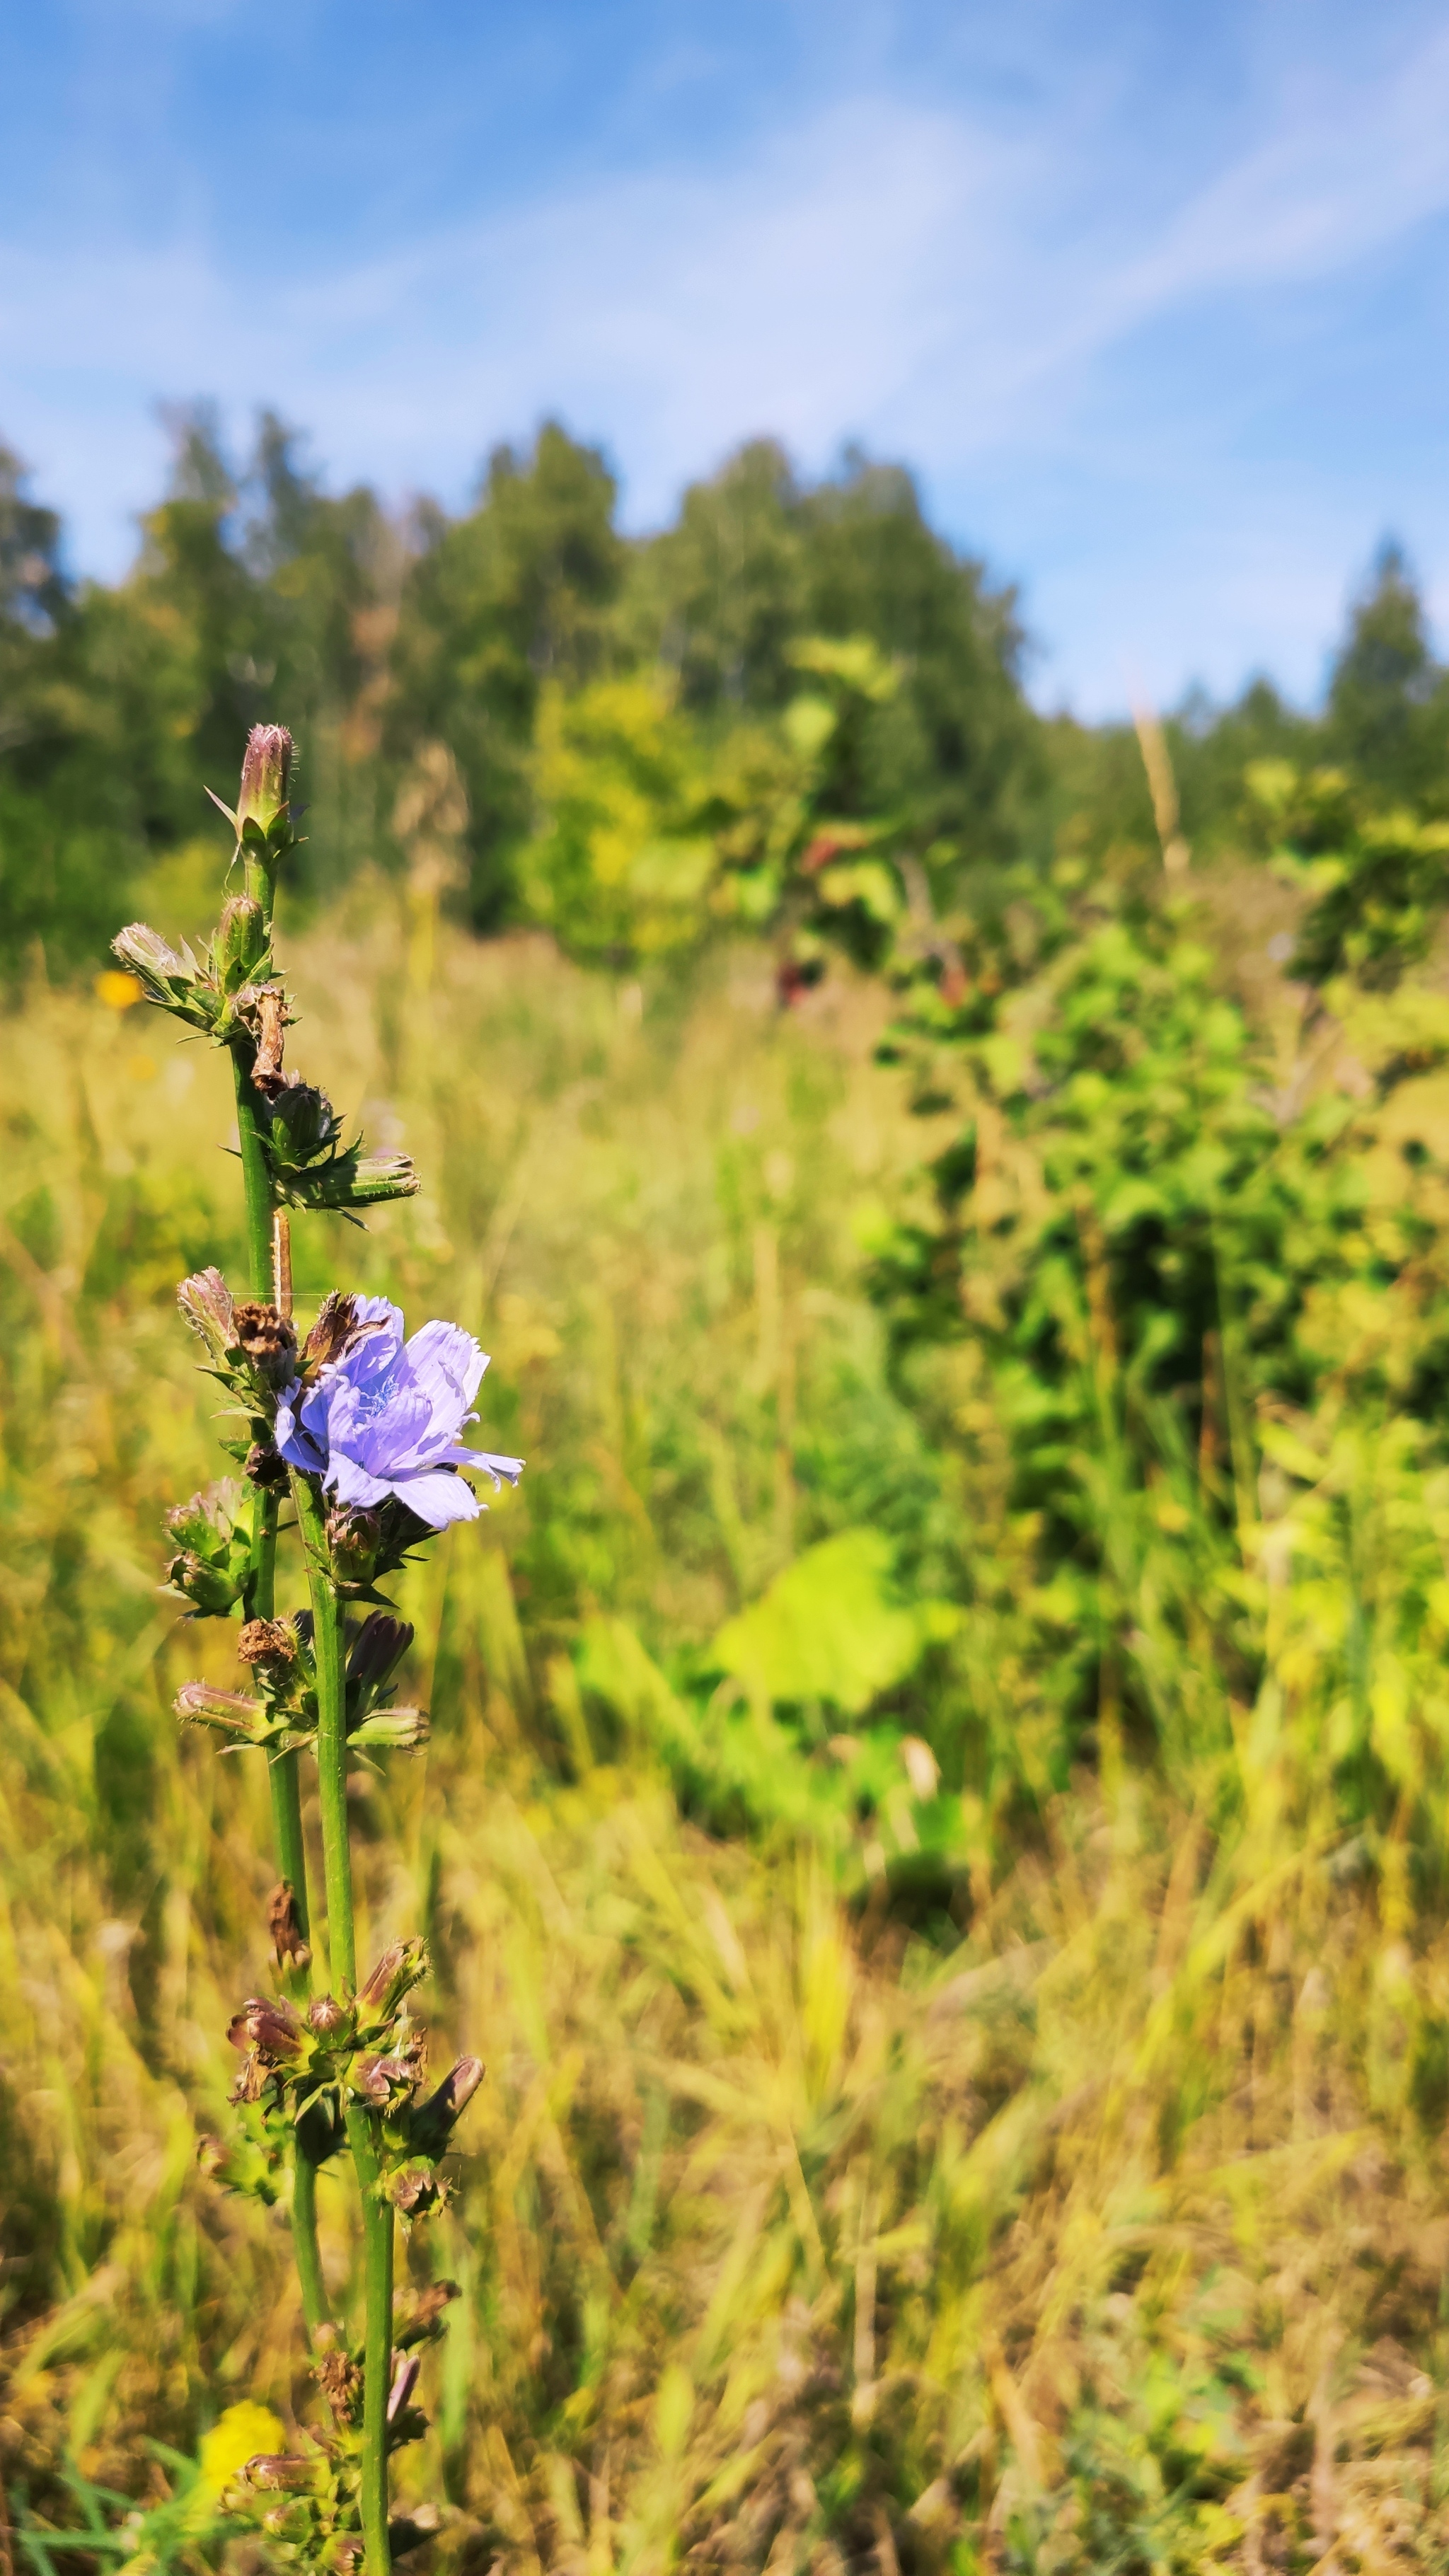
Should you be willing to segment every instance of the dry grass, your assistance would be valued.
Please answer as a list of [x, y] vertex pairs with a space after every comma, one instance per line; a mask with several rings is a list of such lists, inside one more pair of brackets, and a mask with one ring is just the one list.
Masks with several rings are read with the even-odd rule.
[[[1447, 2563], [1444, 2112], [1449, 2102], [1449, 1947], [1416, 1837], [1443, 1812], [1442, 1634], [1418, 1602], [1444, 1565], [1449, 1501], [1393, 1441], [1342, 1446], [1274, 1505], [1280, 1540], [1239, 1569], [1247, 1614], [1269, 1636], [1268, 1682], [1249, 1711], [1161, 1633], [1158, 1687], [1180, 1718], [1171, 1790], [1106, 1745], [1105, 1779], [1056, 1785], [1035, 1761], [1019, 1603], [985, 1588], [953, 1684], [976, 1713], [959, 1829], [972, 1900], [963, 1938], [854, 1902], [798, 1836], [716, 1840], [682, 1817], [645, 1724], [583, 1727], [559, 1659], [590, 1614], [623, 1617], [667, 1665], [819, 1532], [877, 1508], [929, 1552], [958, 1492], [891, 1394], [854, 1270], [859, 1203], [894, 1187], [919, 1145], [869, 1055], [869, 1002], [780, 1027], [748, 963], [649, 1001], [572, 973], [538, 945], [451, 952], [436, 990], [409, 998], [386, 935], [300, 959], [310, 1061], [437, 1185], [371, 1236], [306, 1244], [303, 1287], [343, 1274], [479, 1328], [496, 1357], [490, 1432], [531, 1459], [522, 1498], [413, 1577], [435, 1739], [359, 1798], [369, 1940], [422, 1923], [434, 1948], [434, 2024], [489, 2061], [452, 2207], [408, 2252], [464, 2287], [429, 2395], [435, 2430], [404, 2479], [453, 2501], [443, 2548], [480, 2570], [855, 2569], [1439, 2568]], [[37, 995], [3, 1036], [5, 1429], [0, 2032], [7, 2338], [0, 2443], [11, 2493], [70, 2448], [90, 2473], [142, 2490], [150, 2431], [184, 2442], [232, 2395], [305, 2405], [283, 2226], [197, 2178], [195, 2129], [224, 2124], [226, 2012], [263, 1972], [264, 1782], [174, 1729], [167, 1702], [187, 1666], [228, 1670], [224, 1632], [177, 1632], [154, 1591], [159, 1510], [211, 1471], [204, 1403], [168, 1304], [175, 1277], [233, 1241], [215, 1062], [85, 1000]], [[1398, 1730], [1405, 1794], [1389, 1834], [1347, 1837], [1324, 1784], [1352, 1627], [1355, 1690]], [[350, 2233], [324, 2184], [325, 2257], [342, 2292]], [[1162, 1594], [1156, 1530], [1133, 1560], [1147, 1619]], [[1290, 1517], [1318, 1560], [1283, 1549]]]

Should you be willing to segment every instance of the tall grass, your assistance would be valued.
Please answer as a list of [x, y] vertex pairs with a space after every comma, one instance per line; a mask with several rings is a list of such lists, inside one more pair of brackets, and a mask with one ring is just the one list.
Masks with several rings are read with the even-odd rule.
[[[1422, 1466], [1412, 1434], [1265, 1426], [1270, 1465], [1230, 1546], [1184, 1471], [1143, 1492], [1099, 1464], [1110, 1608], [1155, 1718], [1152, 1760], [1104, 1693], [1093, 1772], [1063, 1773], [1043, 1649], [1082, 1652], [993, 1492], [990, 1424], [933, 1447], [891, 1387], [856, 1245], [907, 1187], [922, 1137], [870, 1054], [877, 1005], [848, 983], [782, 1020], [748, 950], [659, 990], [578, 974], [541, 944], [408, 940], [360, 904], [349, 938], [296, 959], [306, 1020], [378, 1145], [406, 1144], [436, 1186], [363, 1236], [298, 1238], [299, 1303], [334, 1274], [481, 1332], [489, 1444], [529, 1456], [526, 1486], [412, 1577], [439, 1614], [427, 1753], [360, 1782], [362, 1947], [420, 1923], [435, 1958], [434, 2029], [489, 2062], [449, 2213], [411, 2252], [462, 2286], [439, 2361], [427, 2479], [454, 2502], [439, 2548], [476, 2569], [1082, 2569], [1443, 2566], [1449, 2553], [1444, 2120], [1449, 2107], [1449, 1964], [1434, 1843], [1444, 1824], [1449, 1483]], [[60, 2458], [136, 2494], [161, 2475], [146, 2440], [194, 2443], [208, 2387], [293, 2408], [294, 2320], [281, 2225], [197, 2174], [195, 2135], [227, 2124], [224, 1959], [265, 1973], [263, 1778], [177, 1729], [168, 1703], [188, 1672], [231, 1673], [224, 1632], [178, 1627], [156, 1591], [160, 1510], [208, 1472], [207, 1397], [170, 1310], [175, 1280], [232, 1243], [229, 1189], [193, 1177], [227, 1120], [217, 1060], [98, 1000], [34, 991], [0, 1038], [6, 1152], [0, 1282], [5, 1361], [0, 2021], [6, 2487], [46, 2500]], [[865, 1524], [885, 1529], [912, 1584], [969, 1601], [969, 1616], [896, 1696], [888, 1736], [930, 1740], [941, 1789], [909, 1764], [836, 1833], [800, 1831], [768, 1793], [796, 1739], [763, 1711], [737, 1833], [707, 1774], [725, 1703], [694, 1686], [717, 1627], [816, 1539]], [[1349, 1830], [1336, 1782], [1357, 1743], [1398, 1768], [1394, 1820]], [[938, 1829], [950, 1867], [922, 1883], [878, 1858], [889, 1808], [896, 1858]], [[1244, 1626], [1239, 1665], [1213, 1657], [1205, 1606], [1221, 1593]], [[349, 2237], [323, 2179], [323, 2252], [341, 2294]], [[835, 1781], [853, 1757], [842, 1740], [797, 1749], [811, 1780]]]

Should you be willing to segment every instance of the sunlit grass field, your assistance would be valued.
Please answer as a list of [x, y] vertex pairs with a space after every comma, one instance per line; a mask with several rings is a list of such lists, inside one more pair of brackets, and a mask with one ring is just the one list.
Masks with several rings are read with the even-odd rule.
[[[1449, 1479], [1421, 1471], [1412, 1439], [1342, 1433], [1298, 1506], [1298, 1551], [1271, 1544], [1272, 1491], [1231, 1575], [1268, 1660], [1255, 1705], [1239, 1705], [1170, 1610], [1215, 1549], [1184, 1512], [1105, 1492], [1113, 1570], [1151, 1655], [1172, 1761], [1150, 1762], [1103, 1709], [1095, 1767], [1063, 1777], [1047, 1757], [1025, 1541], [994, 1513], [990, 1437], [929, 1439], [893, 1377], [862, 1269], [883, 1209], [908, 1204], [923, 1133], [872, 1052], [883, 1003], [843, 974], [784, 1015], [760, 950], [718, 951], [666, 983], [578, 971], [539, 939], [476, 945], [363, 889], [350, 920], [291, 949], [302, 1067], [324, 1062], [377, 1144], [413, 1153], [425, 1191], [362, 1234], [321, 1218], [296, 1225], [299, 1306], [339, 1279], [475, 1329], [491, 1353], [483, 1436], [528, 1458], [523, 1486], [401, 1584], [437, 1657], [410, 1679], [433, 1718], [431, 1745], [358, 1780], [364, 1951], [417, 1924], [432, 1947], [431, 2027], [488, 2062], [447, 2211], [406, 2253], [462, 2288], [429, 2391], [431, 2461], [402, 2454], [399, 2481], [452, 2499], [437, 2549], [470, 2570], [1060, 2570], [1449, 2564], [1448, 1942], [1415, 1889], [1409, 1815], [1444, 1817], [1442, 1630], [1419, 1614], [1449, 1550]], [[241, 1257], [224, 1061], [139, 1008], [34, 987], [0, 1032], [3, 1453], [0, 2030], [5, 2341], [0, 2454], [11, 2513], [66, 2511], [59, 2466], [139, 2496], [162, 2491], [153, 2438], [188, 2451], [228, 2402], [305, 2403], [285, 2224], [202, 2178], [196, 2140], [227, 2127], [228, 2015], [266, 1976], [266, 1781], [170, 1715], [181, 1680], [232, 1677], [231, 1632], [161, 1598], [161, 1513], [214, 1472], [208, 1394], [172, 1300], [186, 1271]], [[954, 1609], [876, 1695], [795, 1711], [731, 1679], [721, 1631], [786, 1572], [825, 1542], [867, 1532], [884, 1541], [900, 1592]], [[1400, 1826], [1345, 1833], [1325, 1758], [1346, 1689], [1411, 1740]], [[322, 2181], [324, 2252], [343, 2297], [349, 2234]]]

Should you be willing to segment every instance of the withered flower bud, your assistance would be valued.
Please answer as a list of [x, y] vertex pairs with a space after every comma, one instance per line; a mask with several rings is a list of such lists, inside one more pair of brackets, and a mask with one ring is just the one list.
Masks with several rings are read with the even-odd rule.
[[254, 2104], [260, 2102], [264, 2093], [269, 2071], [256, 2050], [250, 2048], [245, 2055], [240, 2069], [228, 2095], [228, 2100], [234, 2105]]
[[317, 2341], [321, 2348], [320, 2357], [315, 2366], [315, 2374], [335, 2420], [349, 2424], [360, 2420], [364, 2384], [362, 2371], [337, 2334], [335, 2327], [324, 2326], [318, 2330]]
[[283, 1062], [286, 1021], [286, 997], [280, 984], [266, 983], [242, 991], [237, 998], [237, 1017], [256, 1039], [256, 1052], [252, 1068], [253, 1086], [270, 1101], [286, 1086]]
[[255, 896], [244, 894], [229, 898], [222, 911], [213, 949], [214, 969], [221, 991], [232, 995], [250, 981], [268, 954], [269, 940], [263, 908]]
[[243, 1474], [252, 1484], [266, 1492], [280, 1492], [285, 1490], [289, 1480], [287, 1464], [273, 1444], [253, 1443], [244, 1463]]
[[295, 1893], [289, 1881], [280, 1881], [270, 1892], [267, 1902], [267, 1924], [278, 1966], [301, 1970], [310, 1963], [311, 1951], [302, 1934]]
[[400, 2306], [400, 2318], [394, 2328], [396, 2345], [402, 2349], [434, 2340], [440, 2334], [447, 2307], [461, 2295], [457, 2282], [444, 2279], [413, 2295], [411, 2302]]
[[356, 1300], [350, 1293], [332, 1291], [324, 1301], [303, 1347], [303, 1369], [308, 1378], [313, 1378], [325, 1367], [339, 1358], [357, 1330]]
[[483, 2082], [486, 2069], [477, 2057], [460, 2058], [429, 2099], [412, 2113], [408, 2126], [409, 2143], [416, 2152], [436, 2157], [445, 2153], [454, 2126]]
[[450, 2187], [445, 2178], [437, 2174], [430, 2164], [408, 2164], [395, 2170], [387, 2176], [383, 2188], [385, 2196], [405, 2222], [430, 2214], [445, 2204], [450, 2195]]
[[245, 1664], [259, 1668], [270, 1678], [280, 1678], [295, 1665], [297, 1658], [297, 1643], [294, 1631], [286, 1621], [253, 1618], [242, 1625], [237, 1643], [237, 1656]]
[[384, 2108], [403, 2097], [413, 2089], [421, 2073], [424, 2051], [420, 2033], [403, 2049], [387, 2055], [365, 2054], [354, 2059], [348, 2079], [353, 2092], [371, 2107]]
[[308, 2022], [313, 2032], [323, 2037], [330, 2037], [345, 2027], [349, 2017], [346, 2008], [328, 1992], [314, 1998], [308, 2008]]
[[243, 836], [247, 822], [252, 822], [264, 836], [289, 805], [294, 746], [289, 730], [279, 725], [257, 725], [251, 729], [245, 751], [235, 820], [239, 838]]
[[234, 1301], [220, 1272], [213, 1267], [199, 1273], [182, 1282], [177, 1291], [177, 1302], [181, 1311], [215, 1363], [222, 1366], [235, 1343]]
[[236, 1341], [259, 1380], [275, 1390], [290, 1384], [296, 1375], [296, 1332], [290, 1318], [283, 1317], [273, 1305], [248, 1300], [234, 1309], [234, 1328]]
[[428, 1974], [430, 1965], [426, 1944], [417, 1936], [392, 1943], [385, 1950], [358, 1991], [356, 2001], [359, 2025], [373, 2029], [389, 2021], [408, 1992]]
[[329, 1511], [325, 1525], [331, 1573], [338, 1582], [350, 1585], [366, 1585], [374, 1571], [382, 1539], [381, 1517], [374, 1511], [351, 1505], [336, 1505]]
[[228, 2026], [227, 2040], [238, 2049], [254, 2049], [265, 2063], [276, 2066], [296, 2065], [307, 2052], [302, 2025], [291, 2005], [282, 2000], [256, 1997], [248, 1998]]

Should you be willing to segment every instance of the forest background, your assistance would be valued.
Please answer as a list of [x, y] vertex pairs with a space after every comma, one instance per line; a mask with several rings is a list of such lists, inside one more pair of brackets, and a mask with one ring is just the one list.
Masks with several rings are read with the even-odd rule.
[[179, 1277], [238, 1250], [218, 1144], [230, 1125], [205, 1055], [160, 1042], [105, 950], [124, 919], [200, 923], [228, 854], [204, 818], [253, 720], [286, 720], [300, 739], [308, 840], [289, 899], [297, 990], [366, 1101], [371, 1141], [413, 1151], [432, 1186], [362, 1238], [323, 1218], [298, 1228], [299, 1296], [340, 1277], [462, 1321], [490, 1347], [488, 1439], [529, 1457], [523, 1492], [409, 1581], [429, 1600], [431, 1745], [354, 1786], [377, 1827], [369, 1923], [427, 1923], [436, 2028], [490, 2063], [451, 2210], [425, 2250], [461, 2288], [430, 2403], [440, 2556], [470, 2568], [1056, 2568], [1442, 2564], [1449, 2528], [1447, 1791], [1449, 1787], [1449, 989], [1449, 690], [1403, 558], [1387, 547], [1356, 604], [1315, 716], [1256, 681], [1237, 704], [1091, 730], [1032, 709], [1016, 600], [929, 528], [908, 472], [854, 456], [816, 486], [761, 442], [688, 491], [672, 528], [626, 540], [605, 462], [555, 426], [492, 459], [472, 513], [391, 518], [366, 490], [329, 498], [270, 416], [237, 473], [203, 413], [178, 423], [175, 479], [123, 584], [70, 584], [57, 525], [8, 459], [0, 476], [0, 892], [9, 994], [3, 1069], [3, 2054], [4, 2548], [48, 2570], [57, 2524], [150, 2567], [217, 2554], [205, 2500], [234, 2402], [295, 2407], [279, 2220], [197, 2170], [197, 2136], [223, 2133], [234, 1963], [266, 1974], [257, 1779], [177, 1729], [169, 1703], [190, 1670], [230, 1679], [227, 1633], [158, 1596], [162, 1509], [204, 1474], [207, 1411], [170, 1305]]

